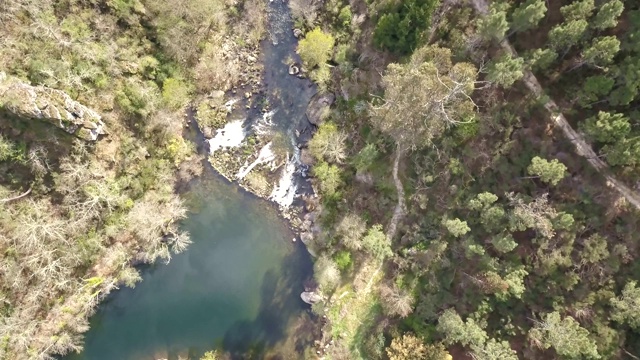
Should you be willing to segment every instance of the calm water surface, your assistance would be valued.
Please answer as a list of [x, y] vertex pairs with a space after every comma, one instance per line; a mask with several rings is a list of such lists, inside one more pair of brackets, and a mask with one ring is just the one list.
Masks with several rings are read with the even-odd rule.
[[261, 358], [262, 349], [268, 349], [287, 337], [291, 324], [309, 307], [300, 300], [299, 295], [303, 290], [303, 281], [311, 276], [311, 263], [306, 251], [300, 242], [292, 242], [293, 235], [271, 205], [242, 191], [212, 174], [197, 182], [186, 196], [189, 200], [192, 213], [183, 225], [191, 234], [194, 242], [185, 253], [174, 256], [169, 264], [157, 264], [143, 272], [143, 281], [133, 289], [122, 289], [112, 295], [93, 318], [90, 331], [86, 334], [85, 351], [68, 360], [90, 360], [175, 358], [179, 355], [198, 356], [206, 350], [222, 346], [226, 350], [238, 355], [253, 349], [255, 353], [250, 358]]

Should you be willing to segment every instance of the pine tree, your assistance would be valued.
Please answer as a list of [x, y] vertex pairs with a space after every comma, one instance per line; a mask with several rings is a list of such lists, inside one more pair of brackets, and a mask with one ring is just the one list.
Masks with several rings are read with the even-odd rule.
[[490, 5], [489, 13], [480, 18], [477, 22], [477, 31], [485, 40], [490, 41], [494, 40], [499, 41], [503, 39], [509, 27], [509, 23], [507, 21], [507, 16], [508, 4], [499, 2], [495, 2]]
[[509, 87], [524, 76], [523, 69], [524, 71], [524, 60], [518, 57], [514, 58], [510, 54], [505, 54], [489, 64], [487, 71], [487, 79], [504, 87]]
[[569, 48], [578, 44], [584, 35], [588, 27], [588, 22], [582, 18], [578, 20], [573, 20], [559, 24], [552, 28], [549, 33], [549, 37], [550, 45], [556, 50], [564, 49], [565, 51]]
[[637, 282], [632, 280], [627, 282], [627, 283], [622, 291], [622, 295], [618, 298], [612, 298], [610, 301], [613, 308], [612, 317], [613, 320], [620, 323], [626, 323], [634, 329], [640, 329], [640, 288], [636, 287]]
[[620, 0], [610, 0], [605, 3], [601, 5], [592, 23], [594, 28], [599, 30], [603, 30], [617, 26], [618, 22], [618, 19], [624, 10], [624, 3]]
[[589, 332], [585, 329], [573, 318], [568, 316], [563, 319], [557, 311], [546, 315], [543, 321], [536, 323], [535, 327], [529, 331], [529, 337], [546, 349], [552, 346], [558, 354], [570, 358], [576, 358], [599, 359], [596, 343], [589, 337]]
[[613, 143], [626, 137], [631, 132], [631, 125], [629, 121], [629, 118], [619, 113], [611, 113], [600, 111], [597, 115], [589, 118], [584, 123], [583, 128], [587, 135], [591, 138], [599, 142], [606, 143]]
[[521, 4], [513, 11], [512, 18], [512, 28], [516, 31], [524, 31], [535, 28], [541, 20], [546, 14], [547, 9], [545, 0], [527, 0]]
[[555, 185], [566, 176], [566, 166], [555, 159], [551, 161], [548, 161], [537, 156], [532, 159], [531, 163], [527, 169], [528, 173], [531, 175], [539, 177], [541, 181]]

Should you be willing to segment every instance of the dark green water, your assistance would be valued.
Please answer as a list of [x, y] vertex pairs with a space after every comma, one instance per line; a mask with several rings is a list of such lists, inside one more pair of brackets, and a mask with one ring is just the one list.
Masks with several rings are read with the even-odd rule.
[[238, 357], [250, 350], [255, 351], [249, 358], [261, 358], [262, 349], [270, 349], [289, 335], [292, 326], [309, 307], [301, 301], [299, 295], [304, 289], [302, 283], [312, 275], [310, 258], [300, 242], [292, 242], [293, 235], [274, 208], [264, 201], [240, 191], [237, 187], [213, 175], [206, 175], [185, 195], [193, 212], [183, 225], [192, 235], [193, 243], [186, 252], [173, 257], [169, 264], [156, 264], [143, 272], [143, 281], [134, 289], [121, 289], [110, 296], [92, 320], [91, 329], [86, 335], [84, 353], [67, 358], [71, 360], [154, 359], [191, 355], [194, 359], [205, 351], [220, 346]]

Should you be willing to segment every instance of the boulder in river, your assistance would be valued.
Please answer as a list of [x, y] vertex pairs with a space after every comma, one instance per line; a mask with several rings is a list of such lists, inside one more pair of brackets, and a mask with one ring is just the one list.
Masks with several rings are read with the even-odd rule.
[[309, 122], [317, 126], [321, 124], [328, 115], [330, 107], [335, 100], [335, 95], [332, 93], [320, 93], [320, 92], [313, 96], [308, 105], [306, 112], [307, 117]]
[[323, 298], [320, 294], [313, 292], [306, 292], [306, 291], [301, 293], [301, 299], [306, 303], [312, 305], [319, 302], [323, 300]]
[[289, 66], [289, 70], [288, 71], [289, 75], [297, 75], [300, 71], [299, 67], [295, 64], [293, 64]]
[[203, 134], [206, 139], [210, 139], [214, 137], [215, 133], [213, 128], [209, 126], [204, 126], [203, 129]]
[[293, 30], [293, 33], [294, 37], [299, 38], [303, 36], [303, 33], [301, 29], [299, 29], [297, 28]]

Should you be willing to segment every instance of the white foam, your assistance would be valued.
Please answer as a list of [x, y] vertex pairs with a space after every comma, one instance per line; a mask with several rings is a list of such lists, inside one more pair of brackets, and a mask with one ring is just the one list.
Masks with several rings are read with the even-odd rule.
[[267, 143], [259, 152], [257, 157], [252, 163], [247, 166], [246, 163], [239, 171], [236, 175], [236, 178], [239, 180], [243, 179], [255, 166], [275, 160], [275, 155], [272, 150], [272, 142]]
[[292, 205], [296, 195], [297, 187], [294, 176], [299, 163], [299, 150], [295, 148], [292, 158], [287, 157], [288, 159], [278, 184], [274, 188], [269, 198], [270, 199], [278, 204], [283, 208], [287, 208]]
[[279, 109], [275, 109], [268, 112], [264, 113], [261, 119], [255, 122], [253, 126], [256, 134], [261, 135], [269, 134], [272, 132], [273, 124], [272, 120], [274, 115]]
[[244, 120], [234, 120], [227, 123], [222, 129], [218, 129], [215, 136], [211, 139], [208, 140], [210, 145], [210, 153], [212, 154], [216, 151], [225, 148], [239, 147], [247, 135], [243, 127]]

